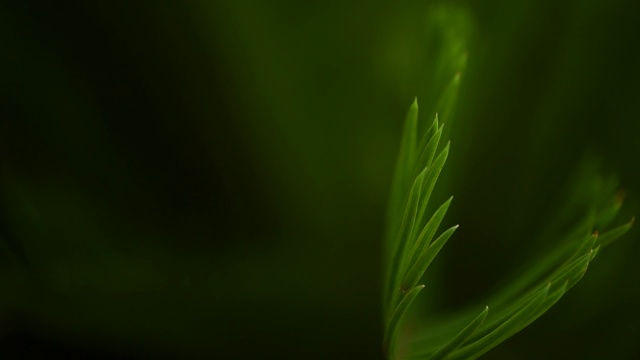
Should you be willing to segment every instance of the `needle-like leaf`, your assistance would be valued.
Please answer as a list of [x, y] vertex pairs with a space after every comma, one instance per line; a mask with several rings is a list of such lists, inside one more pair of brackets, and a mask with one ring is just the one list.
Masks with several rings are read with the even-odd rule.
[[634, 222], [635, 218], [632, 218], [629, 222], [623, 225], [609, 231], [603, 234], [599, 238], [598, 243], [602, 246], [607, 246], [620, 237], [630, 230]]
[[411, 251], [408, 255], [409, 260], [408, 267], [410, 268], [421, 254], [421, 249], [427, 249], [430, 243], [446, 213], [453, 198], [451, 197], [439, 207], [429, 221], [425, 226], [413, 245]]
[[487, 316], [489, 309], [487, 305], [484, 310], [470, 323], [447, 344], [435, 353], [429, 357], [429, 360], [438, 360], [443, 359], [458, 348], [465, 341], [481, 326]]
[[417, 295], [424, 287], [424, 285], [420, 285], [410, 290], [398, 305], [391, 317], [388, 324], [384, 339], [384, 347], [391, 359], [395, 359], [395, 345], [400, 323], [409, 307]]
[[413, 266], [408, 271], [402, 282], [401, 289], [405, 289], [412, 288], [420, 279], [432, 261], [458, 227], [458, 224], [448, 229], [442, 234], [426, 249], [422, 252]]

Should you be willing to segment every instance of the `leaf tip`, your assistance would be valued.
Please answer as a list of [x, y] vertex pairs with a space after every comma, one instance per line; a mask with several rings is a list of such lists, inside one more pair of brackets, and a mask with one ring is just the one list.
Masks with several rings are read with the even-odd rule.
[[484, 321], [484, 320], [488, 314], [489, 310], [489, 306], [487, 304], [479, 316], [482, 320], [480, 321]]
[[445, 160], [447, 156], [448, 157], [449, 152], [450, 148], [450, 140], [449, 140], [443, 150], [441, 151], [440, 156], [445, 156]]

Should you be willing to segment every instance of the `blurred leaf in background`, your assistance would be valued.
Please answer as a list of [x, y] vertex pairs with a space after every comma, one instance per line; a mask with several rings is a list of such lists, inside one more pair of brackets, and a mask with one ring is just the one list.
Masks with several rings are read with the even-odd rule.
[[[640, 51], [635, 44], [640, 28], [640, 10], [634, 1], [501, 1], [301, 2], [287, 1], [105, 2], [8, 0], [0, 4], [0, 350], [2, 358], [215, 358], [382, 358], [381, 265], [385, 210], [404, 113], [416, 95], [421, 101], [422, 125], [432, 120], [438, 96], [464, 64], [456, 108], [444, 116], [453, 146], [440, 180], [446, 193], [457, 196], [446, 218], [463, 225], [435, 262], [428, 311], [451, 312], [487, 295], [523, 262], [532, 247], [545, 247], [535, 236], [567, 190], [565, 185], [588, 153], [600, 159], [600, 174], [616, 174], [626, 195], [623, 219], [639, 214], [640, 170], [636, 164], [640, 126], [637, 115]], [[600, 254], [589, 274], [544, 317], [485, 356], [492, 359], [634, 359], [639, 355], [640, 293], [637, 229]]]

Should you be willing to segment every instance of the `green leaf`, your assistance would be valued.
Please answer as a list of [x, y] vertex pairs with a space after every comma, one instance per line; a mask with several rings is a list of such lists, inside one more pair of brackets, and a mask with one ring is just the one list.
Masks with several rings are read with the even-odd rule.
[[408, 267], [412, 267], [420, 254], [422, 249], [426, 250], [445, 215], [453, 198], [451, 197], [438, 208], [418, 237], [413, 246], [409, 255], [409, 259]]
[[450, 121], [451, 114], [452, 114], [459, 90], [461, 74], [462, 73], [458, 72], [449, 83], [445, 89], [442, 95], [437, 104], [436, 109], [440, 109], [439, 110], [441, 117], [444, 121]]
[[405, 289], [412, 288], [420, 279], [432, 261], [459, 226], [457, 225], [448, 229], [435, 240], [428, 248], [423, 251], [414, 265], [410, 268], [402, 282], [401, 289]]
[[536, 314], [536, 312], [543, 303], [548, 294], [551, 284], [549, 284], [539, 292], [518, 311], [506, 321], [490, 333], [479, 340], [458, 350], [452, 354], [448, 359], [475, 359], [483, 354], [523, 328], [525, 323]]
[[630, 230], [634, 222], [635, 218], [632, 218], [629, 222], [623, 225], [609, 231], [600, 236], [598, 242], [602, 246], [607, 246], [620, 237]]
[[[414, 169], [416, 154], [416, 146], [418, 127], [418, 106], [417, 99], [415, 99], [406, 116], [402, 138], [394, 175], [390, 197], [390, 208], [388, 229], [392, 235], [396, 230], [399, 223], [402, 212], [403, 205], [407, 199], [406, 195], [412, 182], [411, 176]], [[388, 238], [391, 238], [388, 233]]]
[[[432, 138], [436, 136], [437, 131], [441, 129], [441, 127], [439, 127], [439, 123], [438, 114], [435, 114], [435, 118], [431, 125], [422, 137], [418, 145], [418, 149], [422, 149], [421, 156], [418, 158], [423, 158], [422, 154], [423, 155], [428, 145], [432, 140]], [[423, 167], [427, 165], [426, 161]], [[437, 140], [439, 142], [439, 135]], [[419, 164], [422, 162], [418, 162]]]
[[399, 304], [392, 315], [387, 325], [387, 329], [384, 338], [384, 349], [387, 351], [388, 355], [391, 359], [395, 359], [395, 345], [400, 323], [409, 307], [417, 295], [424, 287], [424, 284], [411, 289], [406, 295]]
[[431, 194], [443, 167], [447, 159], [450, 147], [450, 143], [447, 143], [446, 147], [445, 147], [434, 161], [432, 165], [428, 170], [425, 176], [425, 181], [423, 185], [423, 193], [421, 198], [421, 202], [417, 218], [422, 219], [426, 210]]
[[465, 341], [481, 326], [485, 319], [488, 313], [489, 308], [487, 305], [484, 310], [470, 323], [461, 331], [448, 343], [435, 353], [428, 358], [430, 360], [438, 360], [443, 359], [458, 348]]
[[394, 307], [396, 302], [397, 292], [395, 291], [398, 282], [397, 275], [400, 265], [403, 260], [408, 237], [404, 235], [410, 231], [409, 218], [413, 218], [419, 204], [420, 195], [424, 179], [426, 172], [425, 168], [416, 178], [411, 188], [409, 200], [404, 211], [402, 223], [395, 237], [395, 242], [393, 243], [392, 256], [390, 261], [386, 284], [385, 295], [385, 308]]
[[444, 125], [437, 128], [438, 124], [438, 116], [436, 115], [434, 122], [432, 127], [437, 127], [432, 137], [430, 137], [428, 142], [423, 147], [417, 162], [417, 165], [419, 168], [431, 166], [436, 153], [437, 149], [442, 133]]

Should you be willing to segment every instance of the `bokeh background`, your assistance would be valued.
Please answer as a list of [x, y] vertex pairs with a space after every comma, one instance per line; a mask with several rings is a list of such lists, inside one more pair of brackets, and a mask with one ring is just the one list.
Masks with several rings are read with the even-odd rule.
[[[462, 225], [437, 261], [429, 295], [442, 311], [452, 311], [486, 295], [526, 259], [539, 229], [550, 219], [572, 173], [585, 158], [597, 159], [601, 174], [617, 176], [627, 197], [618, 224], [640, 214], [639, 123], [640, 87], [640, 9], [635, 1], [322, 1], [62, 1], [7, 0], [0, 3], [0, 357], [4, 359], [85, 358], [248, 358], [381, 359], [381, 248], [386, 202], [404, 115], [415, 96], [419, 98], [422, 122], [432, 121], [438, 96], [457, 73], [461, 74], [457, 106], [444, 117], [453, 149], [435, 198], [456, 197], [446, 221]], [[578, 285], [540, 320], [483, 357], [489, 359], [636, 359], [640, 353], [640, 272], [638, 231], [634, 230], [601, 254]]]

